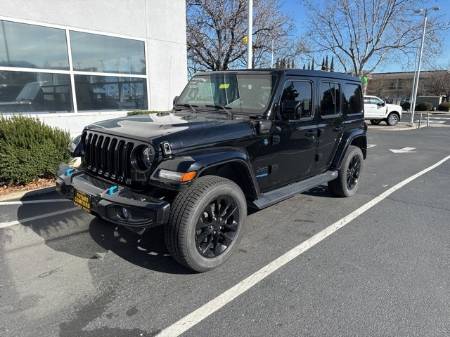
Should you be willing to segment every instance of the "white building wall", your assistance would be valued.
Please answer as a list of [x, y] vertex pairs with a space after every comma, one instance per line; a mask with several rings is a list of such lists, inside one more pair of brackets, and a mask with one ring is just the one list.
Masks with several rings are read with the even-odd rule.
[[[103, 33], [117, 34], [126, 37], [145, 39], [147, 44], [147, 71], [149, 82], [149, 88], [148, 97], [150, 110], [169, 110], [172, 106], [173, 98], [180, 93], [187, 81], [186, 21], [186, 9], [185, 0], [0, 0], [0, 16], [7, 18], [32, 21], [37, 23], [55, 25]], [[106, 112], [54, 114], [41, 114], [35, 115], [50, 125], [60, 127], [70, 131], [73, 135], [81, 133], [82, 126], [97, 121], [127, 114], [123, 112]]]

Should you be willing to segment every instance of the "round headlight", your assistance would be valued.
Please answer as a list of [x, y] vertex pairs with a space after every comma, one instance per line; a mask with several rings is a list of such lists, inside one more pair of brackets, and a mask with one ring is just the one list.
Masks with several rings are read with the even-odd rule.
[[137, 169], [143, 171], [150, 169], [152, 165], [155, 158], [155, 151], [153, 147], [151, 146], [140, 146], [136, 148], [135, 147], [134, 153], [132, 156], [133, 166]]
[[150, 168], [152, 164], [155, 157], [155, 152], [153, 148], [154, 147], [147, 146], [149, 147], [145, 147], [142, 152], [142, 161], [146, 168]]

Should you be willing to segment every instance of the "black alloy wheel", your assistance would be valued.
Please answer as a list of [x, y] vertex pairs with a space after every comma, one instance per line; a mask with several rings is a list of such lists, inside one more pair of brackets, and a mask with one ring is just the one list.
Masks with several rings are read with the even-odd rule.
[[361, 174], [364, 168], [364, 157], [361, 149], [357, 146], [351, 145], [346, 152], [346, 153], [338, 171], [338, 177], [328, 183], [329, 191], [333, 194], [340, 197], [349, 197], [354, 195], [357, 191], [359, 187], [360, 180]]
[[233, 253], [241, 238], [247, 214], [247, 202], [243, 191], [235, 182], [223, 177], [211, 175], [199, 177], [177, 195], [172, 203], [169, 220], [165, 227], [165, 242], [172, 257], [181, 264], [197, 272], [204, 272], [215, 268], [223, 264]]
[[196, 246], [199, 253], [206, 258], [214, 258], [224, 253], [234, 240], [236, 238], [239, 226], [239, 210], [235, 200], [228, 196], [220, 196], [205, 207], [197, 223], [196, 230]]
[[347, 187], [350, 191], [354, 189], [358, 182], [361, 170], [361, 158], [358, 156], [353, 156], [351, 159], [350, 163], [347, 170]]

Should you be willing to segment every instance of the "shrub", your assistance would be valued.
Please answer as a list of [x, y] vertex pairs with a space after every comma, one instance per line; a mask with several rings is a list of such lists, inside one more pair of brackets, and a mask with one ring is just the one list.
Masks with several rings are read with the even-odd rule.
[[450, 102], [443, 102], [439, 105], [438, 110], [442, 111], [446, 111], [449, 112], [450, 110]]
[[406, 111], [407, 110], [409, 110], [411, 105], [410, 102], [403, 102], [401, 105], [402, 109]]
[[152, 114], [157, 113], [159, 112], [157, 111], [140, 110], [134, 110], [136, 111], [131, 111], [127, 113], [127, 116], [144, 115]]
[[415, 110], [418, 111], [432, 111], [433, 109], [433, 105], [431, 103], [427, 102], [422, 102], [417, 104]]
[[60, 163], [68, 160], [70, 156], [67, 148], [70, 141], [70, 135], [63, 131], [49, 127], [37, 119], [19, 116], [8, 118], [0, 117], [0, 185], [25, 184], [30, 182], [38, 178], [53, 178]]

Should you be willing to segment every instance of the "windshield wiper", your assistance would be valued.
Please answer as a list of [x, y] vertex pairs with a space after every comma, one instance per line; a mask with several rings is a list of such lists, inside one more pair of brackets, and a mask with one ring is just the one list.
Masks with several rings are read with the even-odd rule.
[[194, 112], [196, 112], [198, 111], [194, 108], [198, 108], [200, 106], [191, 104], [185, 103], [187, 104], [177, 104], [175, 105], [181, 107], [186, 107], [190, 109]]
[[[222, 109], [224, 113], [228, 115], [232, 120], [233, 116], [233, 112], [231, 111], [232, 109], [233, 108], [229, 107], [223, 105], [216, 104], [212, 105], [205, 105], [205, 107], [210, 107], [218, 109]], [[218, 110], [217, 112], [219, 112]]]

